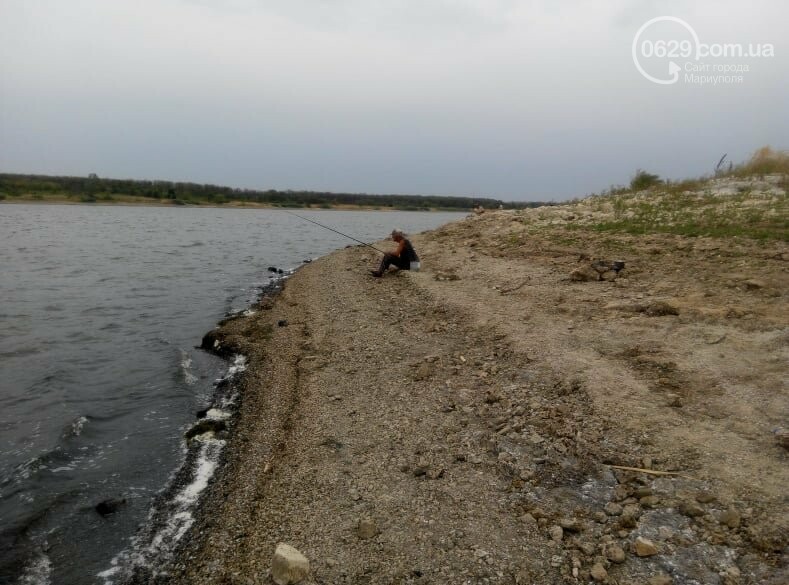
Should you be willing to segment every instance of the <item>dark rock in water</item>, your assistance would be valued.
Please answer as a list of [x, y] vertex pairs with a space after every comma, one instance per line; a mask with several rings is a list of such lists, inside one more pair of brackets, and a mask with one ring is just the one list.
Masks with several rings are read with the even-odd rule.
[[276, 273], [278, 270], [277, 268], [273, 266], [269, 266], [267, 270], [270, 272], [272, 272]]
[[198, 411], [197, 410], [196, 417], [199, 419], [203, 419], [207, 416], [207, 412], [211, 409], [211, 405], [207, 407], [202, 409]]
[[199, 435], [210, 432], [218, 433], [226, 429], [226, 424], [223, 420], [203, 419], [197, 423], [185, 433], [185, 439], [190, 440]]
[[288, 325], [288, 324], [287, 320], [279, 320], [276, 324], [280, 327], [284, 327]]
[[312, 259], [307, 259], [303, 260], [303, 263], [311, 263], [312, 261]]
[[238, 352], [237, 348], [225, 342], [224, 336], [220, 328], [215, 328], [205, 334], [201, 342], [200, 349], [221, 357], [229, 357]]
[[279, 274], [283, 274], [284, 272], [284, 270], [280, 268], [281, 269], [277, 269], [277, 273]]
[[120, 507], [126, 503], [126, 499], [122, 498], [118, 499], [111, 498], [101, 502], [97, 504], [94, 508], [99, 515], [106, 516], [115, 513]]
[[218, 331], [215, 329], [206, 333], [203, 337], [201, 343], [200, 348], [207, 351], [215, 351], [220, 345]]

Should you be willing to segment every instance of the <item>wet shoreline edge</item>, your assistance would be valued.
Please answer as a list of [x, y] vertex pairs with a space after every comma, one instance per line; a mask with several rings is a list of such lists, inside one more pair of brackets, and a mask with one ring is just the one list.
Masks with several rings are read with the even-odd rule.
[[[314, 260], [306, 260], [294, 269], [274, 271], [276, 277], [259, 289], [256, 300], [246, 308], [227, 315], [203, 336], [200, 345], [194, 347], [221, 358], [227, 363], [228, 373], [216, 381], [209, 404], [195, 414], [195, 423], [185, 432], [186, 454], [182, 463], [173, 473], [165, 486], [155, 497], [144, 525], [132, 538], [131, 546], [117, 555], [116, 559], [123, 557], [126, 562], [120, 562], [104, 573], [106, 577], [119, 576], [121, 585], [145, 585], [170, 582], [170, 568], [182, 562], [188, 562], [188, 551], [196, 546], [205, 536], [205, 526], [209, 524], [213, 505], [219, 496], [220, 486], [232, 476], [232, 469], [228, 463], [234, 452], [239, 433], [238, 424], [243, 407], [247, 373], [243, 365], [240, 371], [234, 372], [234, 360], [246, 360], [246, 356], [233, 344], [220, 340], [222, 329], [230, 323], [254, 314], [263, 303], [272, 302], [283, 290], [288, 279]], [[222, 442], [213, 472], [190, 509], [191, 519], [188, 528], [166, 547], [161, 547], [160, 535], [179, 512], [175, 504], [180, 493], [195, 480], [205, 444], [199, 440], [202, 434], [217, 435]], [[219, 425], [201, 429], [201, 424], [208, 419], [206, 413], [221, 406], [230, 416]]]

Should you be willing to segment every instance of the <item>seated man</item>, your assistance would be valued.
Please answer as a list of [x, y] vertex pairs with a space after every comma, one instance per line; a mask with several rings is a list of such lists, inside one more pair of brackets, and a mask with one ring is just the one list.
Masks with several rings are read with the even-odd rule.
[[402, 270], [410, 270], [411, 262], [418, 262], [419, 259], [410, 241], [404, 237], [402, 230], [394, 229], [391, 235], [392, 239], [397, 242], [398, 246], [395, 252], [385, 254], [378, 269], [370, 272], [375, 277], [381, 277], [391, 264]]

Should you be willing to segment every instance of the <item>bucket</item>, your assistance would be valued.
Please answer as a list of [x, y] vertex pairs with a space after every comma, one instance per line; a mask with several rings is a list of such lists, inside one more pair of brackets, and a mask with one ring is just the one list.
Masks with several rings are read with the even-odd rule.
[[422, 264], [418, 261], [413, 261], [411, 262], [410, 263], [410, 270], [413, 271], [419, 271]]

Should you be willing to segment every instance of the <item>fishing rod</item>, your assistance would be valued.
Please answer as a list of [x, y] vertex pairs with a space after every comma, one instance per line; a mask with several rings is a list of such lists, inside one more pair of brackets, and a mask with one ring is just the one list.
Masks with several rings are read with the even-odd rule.
[[289, 211], [283, 209], [284, 212], [328, 230], [336, 233], [377, 251], [382, 254], [386, 253], [377, 248], [371, 245], [341, 232], [337, 230], [312, 220]]

